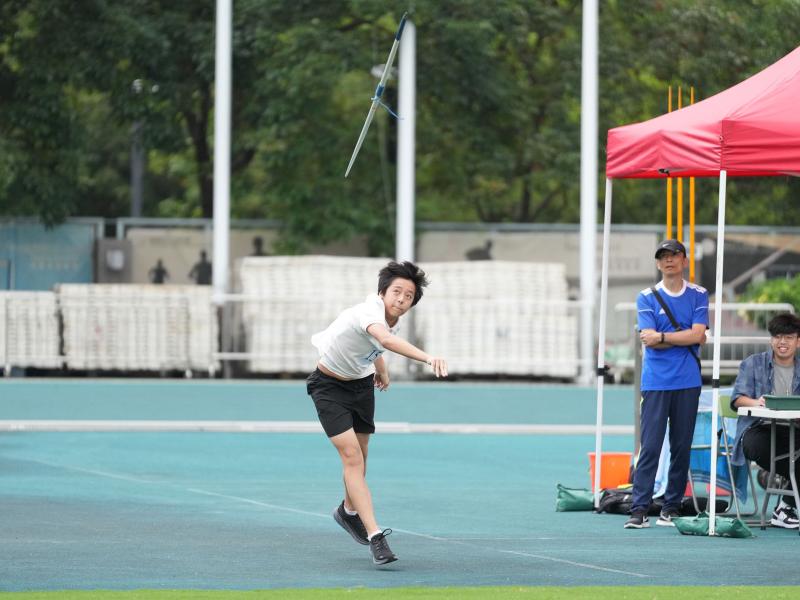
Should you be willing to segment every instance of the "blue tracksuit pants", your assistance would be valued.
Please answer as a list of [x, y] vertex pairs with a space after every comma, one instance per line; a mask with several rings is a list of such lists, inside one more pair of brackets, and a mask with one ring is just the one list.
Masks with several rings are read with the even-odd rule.
[[664, 508], [679, 509], [685, 490], [689, 465], [690, 453], [698, 407], [700, 387], [686, 389], [659, 391], [646, 391], [642, 393], [641, 418], [641, 445], [639, 457], [635, 469], [631, 512], [646, 512], [651, 504], [658, 464], [668, 422], [669, 422], [670, 462], [667, 487], [664, 499]]

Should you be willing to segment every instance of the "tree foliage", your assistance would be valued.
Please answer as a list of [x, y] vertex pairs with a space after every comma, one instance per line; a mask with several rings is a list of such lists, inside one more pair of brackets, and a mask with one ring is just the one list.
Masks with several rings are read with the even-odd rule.
[[[800, 308], [800, 275], [792, 278], [777, 278], [750, 284], [747, 289], [738, 299], [742, 302], [769, 303], [785, 303], [792, 304], [796, 313]], [[763, 311], [756, 312], [746, 311], [745, 316], [765, 330], [768, 320]]]
[[[213, 180], [214, 3], [189, 0], [81, 0], [7, 0], [0, 5], [0, 214], [36, 214], [53, 223], [70, 215], [124, 216], [128, 211], [131, 127], [142, 123], [148, 160], [145, 212], [151, 216], [211, 216]], [[381, 0], [238, 0], [234, 3], [232, 197], [233, 216], [281, 219], [284, 224], [282, 251], [301, 251], [308, 243], [366, 235], [372, 252], [389, 252], [393, 244], [396, 121], [381, 110], [349, 179], [342, 176], [377, 82], [370, 70], [385, 61], [400, 14], [398, 4]], [[581, 0], [418, 0], [411, 16], [417, 28], [417, 217], [424, 220], [547, 222], [576, 222], [579, 218]], [[789, 24], [798, 20], [800, 4], [793, 0], [605, 0], [600, 6], [600, 172], [607, 129], [665, 113], [667, 86], [695, 87], [700, 100], [735, 84], [791, 51], [796, 43]], [[731, 181], [730, 222], [796, 224], [800, 219], [790, 204], [799, 184], [780, 179]], [[616, 191], [614, 221], [651, 223], [664, 221], [664, 184], [660, 181], [630, 181]], [[698, 179], [698, 222], [716, 221], [716, 183]], [[386, 101], [396, 105], [396, 81], [390, 81]]]

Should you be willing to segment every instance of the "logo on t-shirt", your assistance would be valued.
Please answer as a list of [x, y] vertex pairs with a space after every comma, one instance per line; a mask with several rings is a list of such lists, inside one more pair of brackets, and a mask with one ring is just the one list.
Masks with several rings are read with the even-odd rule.
[[380, 357], [383, 352], [384, 351], [379, 350], [375, 349], [377, 350], [374, 350], [367, 356], [363, 359], [368, 363], [372, 363], [379, 357]]

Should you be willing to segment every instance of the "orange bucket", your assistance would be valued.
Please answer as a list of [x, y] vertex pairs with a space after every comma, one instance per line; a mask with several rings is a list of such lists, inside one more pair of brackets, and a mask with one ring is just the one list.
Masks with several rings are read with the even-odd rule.
[[[631, 452], [602, 452], [600, 489], [615, 488], [629, 483], [629, 476], [632, 456]], [[590, 484], [594, 492], [595, 470], [595, 452], [588, 452], [590, 468]]]

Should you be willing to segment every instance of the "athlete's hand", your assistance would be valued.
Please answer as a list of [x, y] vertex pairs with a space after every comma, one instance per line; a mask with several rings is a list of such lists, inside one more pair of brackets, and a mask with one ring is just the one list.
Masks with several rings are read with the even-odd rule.
[[426, 363], [431, 366], [436, 377], [447, 377], [448, 373], [446, 360], [442, 358], [431, 357]]
[[374, 383], [375, 387], [382, 391], [386, 391], [390, 385], [390, 381], [388, 372], [382, 373], [376, 371], [374, 379]]

